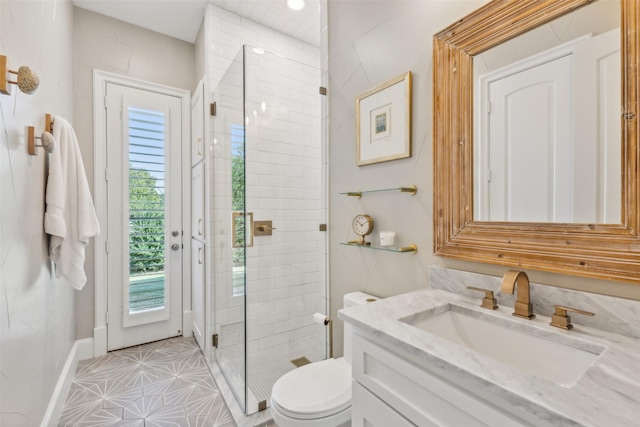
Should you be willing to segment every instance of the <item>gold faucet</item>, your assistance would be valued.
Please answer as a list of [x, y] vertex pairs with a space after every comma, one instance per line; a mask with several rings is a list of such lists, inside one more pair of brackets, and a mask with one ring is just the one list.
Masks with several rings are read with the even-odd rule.
[[469, 286], [467, 286], [467, 289], [473, 290], [485, 293], [485, 297], [482, 300], [481, 307], [488, 309], [495, 310], [498, 308], [497, 301], [495, 298], [493, 291], [487, 289]]
[[511, 294], [513, 294], [517, 284], [517, 297], [515, 302], [513, 315], [524, 318], [531, 319], [535, 317], [532, 310], [532, 305], [530, 302], [530, 294], [529, 279], [525, 272], [514, 270], [508, 270], [503, 277], [501, 287], [501, 292]]
[[550, 325], [553, 326], [568, 330], [572, 329], [571, 319], [567, 312], [573, 312], [584, 315], [589, 316], [594, 316], [595, 313], [581, 310], [569, 307], [558, 305], [554, 305], [554, 309], [555, 309]]

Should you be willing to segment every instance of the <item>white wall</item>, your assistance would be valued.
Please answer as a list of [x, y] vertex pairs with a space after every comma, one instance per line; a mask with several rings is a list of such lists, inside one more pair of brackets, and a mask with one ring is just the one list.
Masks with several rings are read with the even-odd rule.
[[[433, 256], [432, 167], [432, 41], [433, 35], [483, 4], [484, 0], [460, 0], [354, 1], [328, 0], [329, 51], [330, 141], [330, 275], [332, 312], [341, 307], [343, 293], [360, 290], [384, 297], [428, 287], [428, 266], [437, 265], [499, 276], [506, 271], [506, 267], [452, 260]], [[355, 165], [355, 97], [361, 93], [407, 71], [413, 71], [413, 158], [360, 167]], [[350, 226], [353, 216], [362, 212], [371, 214], [376, 221], [376, 229], [395, 230], [400, 244], [415, 243], [419, 249], [416, 255], [390, 253], [343, 246], [338, 243], [355, 238]], [[564, 287], [640, 299], [640, 286], [540, 272], [528, 271], [531, 281]], [[359, 200], [337, 194], [344, 191], [412, 185], [418, 185], [418, 193], [413, 197], [398, 193], [365, 196]], [[342, 340], [342, 323], [337, 321], [334, 338], [338, 355]]]
[[73, 123], [73, 7], [70, 1], [0, 1], [0, 54], [7, 56], [9, 68], [15, 70], [22, 65], [28, 65], [39, 74], [41, 83], [37, 93], [28, 97], [14, 88], [11, 95], [0, 95], [0, 398], [0, 425], [14, 427], [39, 425], [75, 338], [73, 309], [75, 293], [65, 280], [52, 279], [49, 267], [47, 240], [43, 228], [44, 200], [47, 171], [47, 155], [40, 149], [37, 158], [28, 155], [25, 140], [26, 126], [35, 126], [37, 135], [43, 131], [45, 112], [66, 117]]
[[204, 46], [205, 38], [205, 29], [204, 18], [201, 26], [194, 44], [195, 66], [195, 76], [198, 81], [205, 76], [206, 72], [206, 67], [205, 63], [206, 59], [205, 44]]
[[[74, 44], [75, 48], [75, 127], [91, 188], [94, 179], [93, 100], [93, 68], [152, 82], [192, 91], [196, 85], [194, 45], [174, 38], [139, 27], [80, 8], [75, 8]], [[88, 257], [85, 263], [85, 269], [89, 278], [86, 286], [78, 295], [76, 306], [76, 333], [78, 339], [93, 336], [95, 302], [94, 298], [95, 290], [93, 250], [93, 240], [87, 249]], [[102, 171], [94, 171], [98, 176], [103, 177]]]
[[89, 181], [93, 181], [92, 67], [191, 90], [195, 84], [193, 45], [81, 9], [74, 9], [70, 1], [1, 1], [0, 6], [1, 20], [0, 53], [8, 56], [9, 65], [14, 69], [26, 63], [40, 74], [41, 84], [35, 95], [27, 96], [21, 93], [0, 96], [2, 126], [0, 165], [0, 322], [1, 327], [0, 366], [2, 377], [0, 384], [0, 425], [31, 426], [39, 424], [51, 396], [53, 389], [75, 339], [93, 336], [94, 318], [93, 239], [87, 250], [86, 268], [89, 283], [77, 295], [65, 281], [50, 279], [46, 240], [43, 230], [44, 195], [46, 175], [46, 156], [31, 157], [27, 153], [24, 138], [25, 126], [34, 125], [37, 133], [43, 130], [45, 112], [68, 118], [76, 129]]

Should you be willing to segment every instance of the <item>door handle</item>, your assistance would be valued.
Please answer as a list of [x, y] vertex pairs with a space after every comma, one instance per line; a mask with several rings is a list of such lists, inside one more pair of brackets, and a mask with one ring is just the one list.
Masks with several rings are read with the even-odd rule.
[[174, 251], [176, 251], [180, 249], [180, 245], [176, 243], [175, 243], [171, 245], [171, 249]]
[[251, 212], [247, 213], [240, 211], [232, 212], [232, 248], [238, 248], [253, 247], [253, 232], [254, 228], [253, 213]]

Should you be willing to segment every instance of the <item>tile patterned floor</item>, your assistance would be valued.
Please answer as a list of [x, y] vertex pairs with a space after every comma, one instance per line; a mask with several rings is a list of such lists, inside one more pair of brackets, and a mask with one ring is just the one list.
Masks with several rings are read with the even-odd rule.
[[102, 357], [80, 362], [70, 389], [58, 426], [72, 426], [163, 427], [173, 426], [192, 427], [236, 426], [213, 380], [205, 359], [192, 338], [179, 337], [109, 353]]

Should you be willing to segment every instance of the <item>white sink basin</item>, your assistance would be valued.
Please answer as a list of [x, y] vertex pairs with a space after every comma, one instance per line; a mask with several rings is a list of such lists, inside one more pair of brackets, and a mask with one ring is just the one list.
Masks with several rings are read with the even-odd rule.
[[403, 322], [499, 361], [563, 386], [571, 386], [576, 382], [604, 349], [601, 345], [576, 339], [550, 331], [546, 332], [512, 320], [491, 316], [457, 305], [449, 304], [444, 306], [400, 320]]

